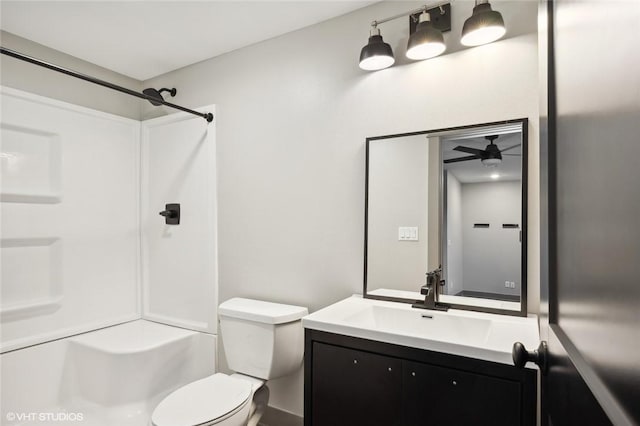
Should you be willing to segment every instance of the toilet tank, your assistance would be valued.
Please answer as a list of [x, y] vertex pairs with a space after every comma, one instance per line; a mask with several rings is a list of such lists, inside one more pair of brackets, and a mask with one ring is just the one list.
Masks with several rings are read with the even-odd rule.
[[282, 377], [292, 373], [301, 366], [304, 352], [304, 333], [301, 321], [302, 317], [308, 314], [308, 309], [304, 307], [240, 298], [234, 298], [222, 303], [219, 307], [220, 324], [224, 350], [229, 368], [239, 373], [266, 380]]

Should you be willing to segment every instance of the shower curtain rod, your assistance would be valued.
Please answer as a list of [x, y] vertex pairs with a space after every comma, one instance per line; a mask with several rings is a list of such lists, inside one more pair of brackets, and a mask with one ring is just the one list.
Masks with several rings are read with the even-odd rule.
[[158, 98], [134, 91], [118, 85], [93, 77], [37, 59], [9, 49], [0, 46], [0, 53], [26, 62], [52, 70], [114, 90], [133, 96], [155, 102], [185, 112], [202, 117], [208, 122], [213, 122], [213, 113], [201, 113], [163, 100]]

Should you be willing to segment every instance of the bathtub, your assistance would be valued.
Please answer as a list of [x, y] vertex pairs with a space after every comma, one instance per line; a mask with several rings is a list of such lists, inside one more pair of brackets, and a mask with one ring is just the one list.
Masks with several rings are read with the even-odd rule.
[[142, 320], [126, 323], [55, 341], [3, 354], [0, 359], [2, 375], [1, 425], [22, 425], [144, 426], [148, 426], [152, 410], [167, 394], [185, 384], [212, 374], [216, 371], [216, 336]]

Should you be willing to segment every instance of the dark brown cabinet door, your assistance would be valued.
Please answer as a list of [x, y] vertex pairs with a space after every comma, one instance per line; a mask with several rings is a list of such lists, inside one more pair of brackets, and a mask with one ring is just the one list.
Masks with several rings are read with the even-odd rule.
[[396, 358], [379, 355], [316, 342], [313, 343], [312, 390], [312, 410], [311, 414], [313, 426], [388, 426], [401, 425], [401, 411], [402, 361]]
[[521, 417], [521, 390], [518, 382], [481, 375], [427, 364], [405, 361], [403, 365], [403, 426], [445, 425], [468, 426], [490, 425], [495, 426], [513, 426], [527, 424]]

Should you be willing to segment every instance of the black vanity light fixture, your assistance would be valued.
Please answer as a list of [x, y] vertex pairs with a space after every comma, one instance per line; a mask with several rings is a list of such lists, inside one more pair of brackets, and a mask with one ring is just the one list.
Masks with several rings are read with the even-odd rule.
[[[406, 57], [413, 60], [423, 60], [435, 57], [442, 54], [446, 49], [443, 33], [451, 30], [451, 6], [449, 2], [443, 2], [430, 5], [425, 5], [420, 8], [372, 22], [371, 27], [369, 41], [361, 50], [359, 65], [361, 69], [369, 71], [380, 70], [392, 66], [395, 62], [391, 46], [383, 41], [378, 25], [402, 17], [410, 16], [410, 34], [407, 45]], [[495, 41], [502, 37], [506, 32], [503, 19], [499, 12], [492, 10], [488, 0], [476, 0], [472, 16], [466, 20], [463, 27], [461, 43], [466, 46], [477, 46]]]
[[419, 22], [415, 30], [409, 37], [406, 54], [409, 59], [418, 60], [423, 60], [438, 56], [446, 50], [446, 46], [444, 41], [444, 37], [441, 31], [435, 27], [431, 21], [430, 13], [425, 10], [419, 17]]
[[389, 67], [395, 63], [395, 59], [390, 45], [384, 42], [377, 25], [372, 24], [369, 40], [366, 46], [363, 47], [360, 54], [360, 60], [359, 65], [361, 69], [370, 71], [383, 69]]
[[506, 32], [503, 18], [500, 12], [492, 10], [490, 3], [486, 0], [476, 0], [473, 10], [472, 16], [465, 21], [462, 32], [461, 43], [466, 46], [477, 46], [490, 43], [503, 37]]

